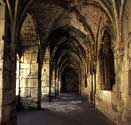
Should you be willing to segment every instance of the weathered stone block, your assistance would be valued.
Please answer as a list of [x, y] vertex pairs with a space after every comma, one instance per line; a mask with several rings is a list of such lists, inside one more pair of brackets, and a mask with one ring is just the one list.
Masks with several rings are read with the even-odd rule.
[[30, 86], [28, 84], [28, 79], [26, 79], [22, 78], [21, 80], [20, 78], [20, 87], [22, 88]]
[[31, 64], [31, 72], [33, 73], [37, 73], [38, 71], [38, 64]]
[[34, 46], [33, 51], [33, 52], [38, 53], [39, 49], [39, 46]]
[[31, 97], [35, 98], [36, 97], [38, 96], [38, 88], [31, 88]]
[[31, 93], [30, 88], [21, 88], [21, 97], [31, 97]]
[[37, 59], [38, 53], [34, 53], [30, 56], [32, 56], [32, 63], [37, 63]]
[[27, 64], [31, 63], [31, 54], [30, 53], [26, 53], [25, 55], [24, 53], [24, 63], [29, 63]]
[[30, 87], [38, 87], [38, 79], [28, 79], [28, 84], [29, 82]]
[[20, 72], [20, 78], [27, 78], [28, 76], [27, 70], [25, 69], [21, 69]]
[[30, 69], [30, 64], [21, 63], [20, 68], [23, 69]]

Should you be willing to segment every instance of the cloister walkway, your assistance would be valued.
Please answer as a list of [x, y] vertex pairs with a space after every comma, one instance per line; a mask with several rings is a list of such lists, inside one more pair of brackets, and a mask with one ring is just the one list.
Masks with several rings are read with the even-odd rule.
[[112, 125], [114, 124], [101, 113], [96, 109], [91, 106], [85, 99], [80, 96], [73, 94], [61, 94], [60, 96], [52, 100], [52, 102], [43, 102], [42, 105], [43, 110], [28, 110], [22, 111], [18, 113], [18, 125]]

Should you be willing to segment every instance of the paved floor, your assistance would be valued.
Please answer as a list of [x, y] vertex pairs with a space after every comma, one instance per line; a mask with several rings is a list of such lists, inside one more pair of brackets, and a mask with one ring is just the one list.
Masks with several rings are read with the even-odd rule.
[[22, 111], [18, 113], [18, 125], [112, 125], [114, 124], [110, 121], [103, 115], [97, 110], [93, 108], [90, 104], [81, 97], [77, 95], [70, 94], [62, 94], [51, 102], [43, 102], [42, 104], [43, 110], [30, 110]]

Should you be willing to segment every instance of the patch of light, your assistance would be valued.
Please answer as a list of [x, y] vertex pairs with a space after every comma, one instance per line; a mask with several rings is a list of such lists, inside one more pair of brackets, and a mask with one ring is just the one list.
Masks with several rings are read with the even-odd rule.
[[48, 109], [52, 111], [58, 112], [62, 112], [67, 113], [74, 111], [80, 111], [81, 110], [80, 105], [82, 102], [81, 100], [71, 101], [64, 101], [66, 100], [59, 102], [44, 102], [42, 103], [42, 107]]

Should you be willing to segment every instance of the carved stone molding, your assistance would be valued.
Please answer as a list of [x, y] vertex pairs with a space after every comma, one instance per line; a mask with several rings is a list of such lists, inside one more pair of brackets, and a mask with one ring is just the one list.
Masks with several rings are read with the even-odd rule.
[[124, 47], [122, 43], [118, 43], [117, 47], [116, 45], [113, 50], [114, 50], [114, 56], [117, 58], [121, 57], [122, 59], [125, 53], [124, 51]]
[[131, 59], [131, 31], [128, 35], [128, 41], [127, 52], [128, 50], [127, 57], [130, 61]]

